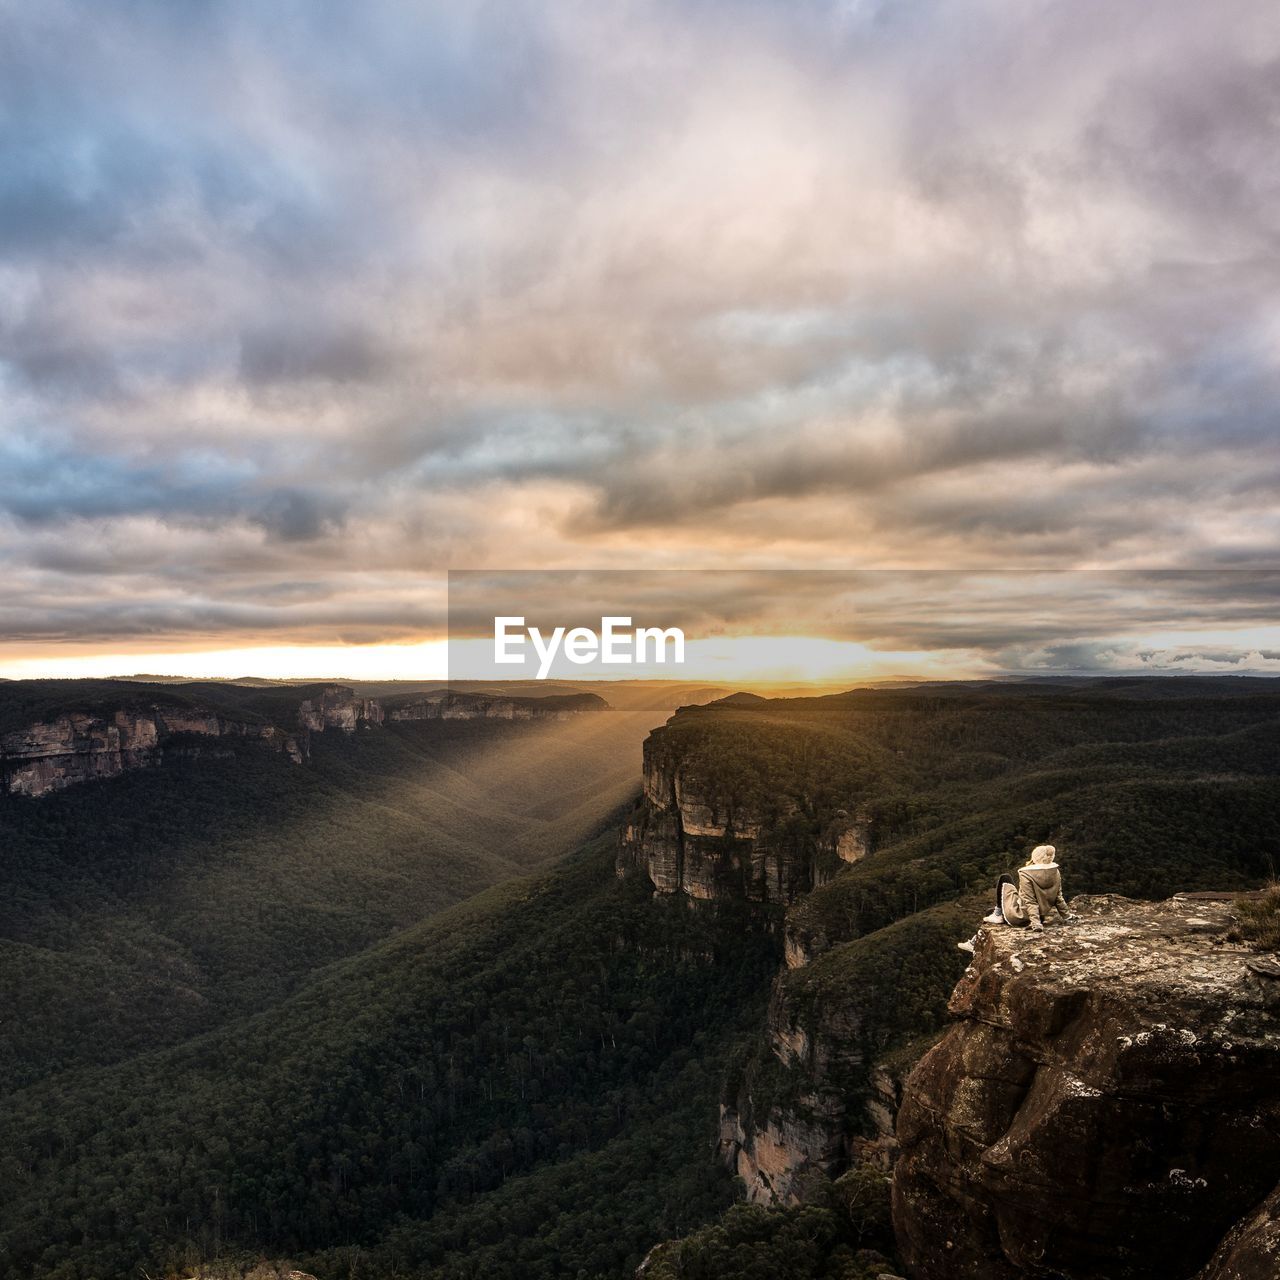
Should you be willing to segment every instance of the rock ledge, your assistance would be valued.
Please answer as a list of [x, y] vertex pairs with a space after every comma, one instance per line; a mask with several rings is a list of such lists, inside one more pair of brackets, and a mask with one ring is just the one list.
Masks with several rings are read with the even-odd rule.
[[1016, 1277], [1066, 1277], [1070, 1280], [1190, 1280], [1260, 1280], [1280, 1275], [1280, 1255], [1268, 1251], [1265, 1201], [1280, 1179], [1280, 982], [1247, 966], [1256, 953], [1227, 940], [1233, 919], [1230, 897], [1191, 895], [1153, 904], [1109, 896], [1076, 899], [1080, 920], [1036, 934], [1002, 927], [986, 930], [948, 1008], [958, 1021], [919, 1063], [906, 1082], [896, 1133], [903, 1152], [894, 1175], [894, 1223], [912, 1280], [1012, 1280]]

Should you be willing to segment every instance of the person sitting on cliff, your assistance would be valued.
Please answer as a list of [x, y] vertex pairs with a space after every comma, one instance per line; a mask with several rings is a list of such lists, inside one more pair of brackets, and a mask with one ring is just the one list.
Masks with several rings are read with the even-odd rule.
[[[1005, 924], [1016, 927], [1028, 927], [1035, 932], [1043, 931], [1045, 915], [1055, 909], [1065, 922], [1079, 918], [1070, 912], [1063, 890], [1061, 874], [1057, 864], [1055, 846], [1045, 844], [1034, 848], [1027, 864], [1019, 869], [1017, 881], [1010, 875], [1002, 874], [997, 882], [995, 909], [983, 920], [985, 924]], [[963, 951], [973, 954], [979, 934], [975, 933], [972, 938], [956, 945]]]
[[1044, 919], [1052, 908], [1065, 922], [1076, 918], [1070, 911], [1063, 891], [1061, 874], [1056, 861], [1056, 850], [1054, 845], [1038, 845], [1032, 852], [1028, 864], [1018, 871], [1017, 902], [1024, 908], [1029, 926], [1034, 931], [1042, 931]]

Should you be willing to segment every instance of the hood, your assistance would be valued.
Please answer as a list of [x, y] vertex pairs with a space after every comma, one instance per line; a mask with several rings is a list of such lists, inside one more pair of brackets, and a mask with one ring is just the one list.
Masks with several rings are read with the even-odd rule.
[[1048, 890], [1061, 884], [1060, 874], [1056, 864], [1035, 864], [1021, 868], [1021, 874], [1027, 875], [1028, 879], [1043, 889]]

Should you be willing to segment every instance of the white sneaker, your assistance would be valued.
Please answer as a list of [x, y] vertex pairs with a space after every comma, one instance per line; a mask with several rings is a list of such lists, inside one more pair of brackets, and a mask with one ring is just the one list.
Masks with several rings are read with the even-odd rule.
[[1005, 918], [1002, 912], [995, 910], [985, 917], [983, 922], [991, 924], [1005, 924]]
[[957, 944], [958, 949], [969, 954], [973, 954], [975, 950], [975, 945], [972, 939]]

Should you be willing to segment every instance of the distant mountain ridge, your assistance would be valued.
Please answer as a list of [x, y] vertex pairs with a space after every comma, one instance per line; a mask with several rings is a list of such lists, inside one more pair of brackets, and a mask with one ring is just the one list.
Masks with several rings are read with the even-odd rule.
[[192, 744], [191, 739], [233, 739], [256, 742], [301, 765], [310, 754], [310, 734], [335, 729], [348, 733], [381, 725], [384, 720], [472, 719], [557, 720], [606, 709], [608, 704], [596, 694], [553, 695], [543, 698], [438, 689], [397, 695], [385, 700], [358, 696], [353, 688], [343, 685], [248, 687], [220, 683], [150, 686], [127, 682], [36, 682], [0, 685], [0, 783], [11, 793], [36, 797], [83, 782], [113, 777], [130, 770], [155, 767], [168, 751], [207, 753], [211, 748]]

